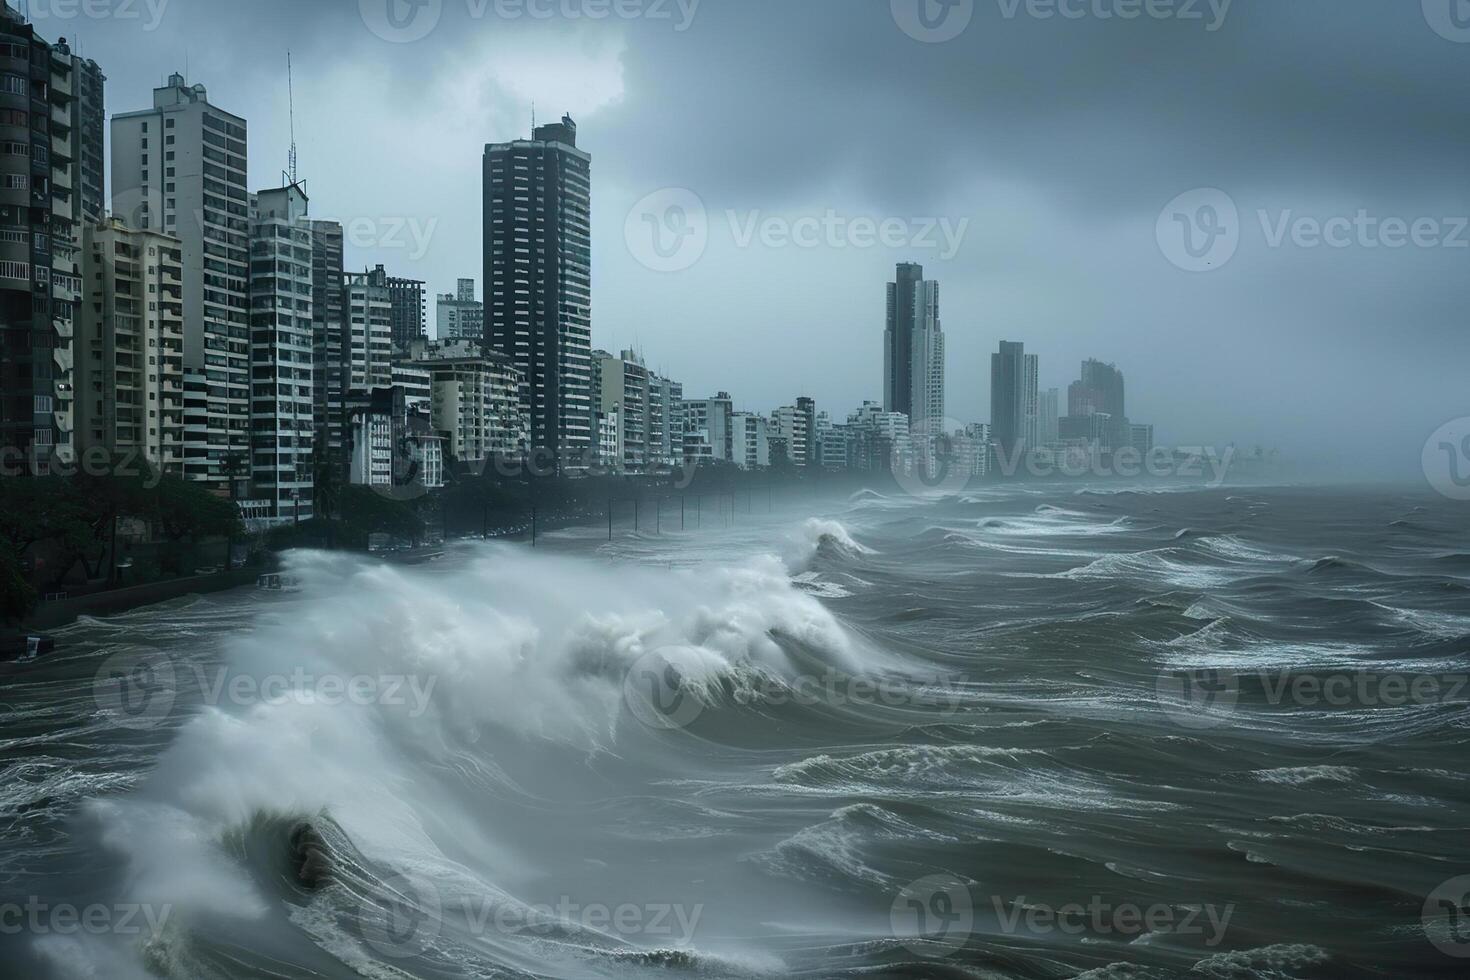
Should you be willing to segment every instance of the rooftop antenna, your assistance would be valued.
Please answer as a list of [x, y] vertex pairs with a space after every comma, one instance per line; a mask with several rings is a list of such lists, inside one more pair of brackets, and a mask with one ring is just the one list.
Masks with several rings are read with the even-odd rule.
[[295, 185], [298, 179], [298, 161], [297, 146], [294, 129], [294, 88], [292, 74], [291, 54], [288, 49], [287, 53], [288, 69], [288, 98], [291, 141], [289, 155], [288, 172], [290, 184]]

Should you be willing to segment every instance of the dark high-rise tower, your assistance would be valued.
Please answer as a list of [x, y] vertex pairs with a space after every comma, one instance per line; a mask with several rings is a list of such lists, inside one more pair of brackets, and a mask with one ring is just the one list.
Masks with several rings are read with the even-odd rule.
[[884, 368], [884, 411], [904, 413], [914, 425], [930, 418], [939, 421], [945, 414], [945, 369], [944, 336], [940, 325], [937, 281], [924, 281], [922, 265], [901, 262], [897, 267], [895, 281], [888, 284]]
[[388, 276], [386, 281], [392, 306], [392, 341], [396, 350], [407, 351], [413, 342], [427, 337], [424, 281]]
[[1107, 414], [1117, 419], [1125, 418], [1125, 384], [1123, 374], [1113, 365], [1090, 359], [1082, 363], [1079, 381], [1073, 383], [1069, 388], [1068, 414], [1073, 417], [1082, 417], [1095, 414]]
[[590, 155], [576, 147], [576, 125], [568, 115], [561, 122], [534, 128], [532, 139], [486, 145], [483, 162], [484, 225], [485, 335], [487, 346], [507, 356], [525, 375], [528, 384], [532, 449], [558, 451], [561, 467], [585, 458], [591, 447]]
[[[0, 449], [18, 451], [38, 474], [53, 472], [53, 461], [70, 462], [74, 457], [74, 335], [82, 285], [80, 226], [88, 208], [98, 205], [85, 182], [78, 188], [74, 163], [84, 156], [82, 149], [101, 126], [101, 101], [89, 101], [82, 111], [76, 108], [78, 64], [63, 40], [54, 46], [42, 39], [19, 13], [0, 3], [0, 136], [6, 162], [0, 188], [0, 399]], [[81, 66], [89, 72], [96, 67], [87, 61]]]
[[991, 390], [991, 420], [993, 440], [1008, 454], [1018, 446], [1034, 447], [1039, 441], [1038, 356], [1024, 353], [1024, 344], [1001, 341], [998, 353], [992, 355]]

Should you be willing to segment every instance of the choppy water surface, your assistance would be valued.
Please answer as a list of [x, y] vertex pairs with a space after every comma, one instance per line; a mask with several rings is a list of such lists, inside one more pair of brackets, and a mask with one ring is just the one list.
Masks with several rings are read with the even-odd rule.
[[293, 556], [299, 594], [232, 593], [75, 625], [48, 660], [0, 669], [0, 901], [0, 974], [22, 977], [1250, 977], [1461, 976], [1470, 959], [1470, 810], [1465, 653], [1470, 652], [1470, 531], [1463, 506], [1415, 491], [1298, 488], [1000, 489], [930, 500], [872, 494], [737, 513], [734, 526], [598, 542], [596, 532], [563, 532], [535, 554], [519, 546], [464, 546], [436, 564], [406, 569], [318, 553]]

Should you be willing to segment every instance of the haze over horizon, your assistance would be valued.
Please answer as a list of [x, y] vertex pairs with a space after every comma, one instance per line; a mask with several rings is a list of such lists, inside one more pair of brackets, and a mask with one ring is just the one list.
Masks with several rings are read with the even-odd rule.
[[[192, 0], [96, 4], [110, 16], [88, 17], [55, 0], [29, 5], [38, 31], [68, 38], [106, 71], [108, 114], [140, 109], [173, 70], [207, 86], [211, 101], [250, 120], [251, 188], [278, 186], [290, 143], [285, 51], [294, 59], [296, 136], [313, 215], [349, 223], [348, 268], [379, 263], [442, 294], [461, 276], [481, 279], [481, 155], [485, 143], [529, 136], [532, 106], [543, 123], [569, 112], [593, 161], [593, 345], [636, 348], [695, 397], [730, 390], [738, 407], [766, 410], [807, 394], [838, 417], [881, 393], [884, 286], [898, 261], [917, 261], [939, 283], [948, 350], [949, 415], [964, 423], [988, 417], [990, 355], [1000, 340], [1024, 341], [1041, 359], [1041, 388], [1066, 388], [1084, 357], [1116, 362], [1128, 378], [1130, 416], [1156, 425], [1158, 443], [1261, 443], [1300, 457], [1333, 457], [1362, 475], [1417, 474], [1423, 441], [1446, 420], [1463, 414], [1470, 200], [1462, 93], [1470, 43], [1428, 5], [1331, 2], [1191, 4], [1200, 17], [1116, 17], [1128, 3], [960, 3], [970, 21], [953, 39], [929, 44], [904, 32], [904, 3], [765, 0], [639, 3], [425, 0], [401, 31], [382, 18], [389, 0], [238, 5]], [[625, 226], [637, 203], [670, 188], [687, 189], [708, 217], [708, 248], [687, 268], [658, 273], [630, 249]], [[1186, 272], [1160, 243], [1170, 201], [1199, 188], [1218, 188], [1238, 210], [1238, 245], [1213, 272]], [[761, 236], [764, 221], [900, 220], [912, 231], [936, 222], [935, 244], [859, 247], [851, 230], [809, 248]], [[1342, 247], [1320, 241], [1299, 219], [1335, 223]], [[1426, 234], [1391, 248], [1393, 219]], [[938, 228], [962, 231], [952, 257]], [[1203, 197], [1186, 197], [1179, 213], [1196, 214]], [[370, 231], [354, 244], [354, 218]]]

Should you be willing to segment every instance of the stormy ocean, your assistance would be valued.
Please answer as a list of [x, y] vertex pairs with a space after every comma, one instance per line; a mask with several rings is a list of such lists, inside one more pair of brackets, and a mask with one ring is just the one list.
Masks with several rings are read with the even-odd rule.
[[1470, 649], [1470, 531], [1463, 506], [1412, 488], [1113, 486], [1006, 487], [932, 498], [871, 493], [703, 513], [701, 530], [558, 532], [539, 547], [464, 543], [436, 562], [412, 568], [317, 552], [289, 556], [299, 592], [238, 591], [76, 624], [40, 662], [0, 667], [0, 975], [30, 978], [948, 977], [1243, 978], [1464, 976], [1470, 961], [1470, 771], [1465, 655]]

